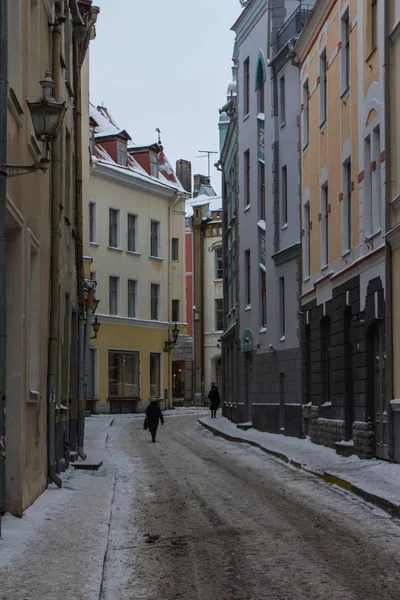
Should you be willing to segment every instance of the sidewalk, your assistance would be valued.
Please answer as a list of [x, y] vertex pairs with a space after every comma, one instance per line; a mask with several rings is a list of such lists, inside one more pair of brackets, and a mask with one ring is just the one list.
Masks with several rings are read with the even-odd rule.
[[332, 449], [314, 444], [308, 439], [300, 439], [262, 432], [252, 429], [245, 431], [237, 428], [235, 424], [224, 417], [218, 417], [214, 420], [210, 417], [199, 417], [199, 423], [214, 434], [234, 442], [246, 443], [259, 448], [269, 454], [295, 467], [320, 478], [331, 484], [337, 485], [357, 495], [396, 516], [400, 516], [400, 465], [390, 463], [380, 460], [363, 460], [355, 456], [345, 458], [340, 456]]
[[61, 594], [73, 599], [98, 600], [103, 572], [104, 555], [106, 551], [115, 474], [114, 464], [105, 444], [113, 419], [109, 416], [95, 416], [86, 419], [85, 436], [85, 447], [88, 463], [103, 461], [103, 466], [97, 471], [77, 471], [72, 468], [62, 475], [63, 487], [59, 490], [53, 483], [26, 512], [21, 520], [7, 514], [2, 520], [2, 538], [0, 542], [0, 600], [40, 600], [48, 600], [61, 597]]

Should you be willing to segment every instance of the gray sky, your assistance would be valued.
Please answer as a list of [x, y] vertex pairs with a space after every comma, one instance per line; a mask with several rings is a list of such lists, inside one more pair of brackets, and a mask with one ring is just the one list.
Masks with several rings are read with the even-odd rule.
[[[191, 159], [193, 172], [207, 174], [207, 159], [196, 159], [200, 150], [218, 150], [218, 108], [226, 102], [226, 90], [230, 81], [234, 35], [230, 28], [240, 13], [241, 7], [238, 0], [97, 0], [101, 10], [98, 20], [96, 40], [91, 43], [91, 101], [97, 105], [103, 102], [119, 125], [127, 130], [137, 145], [146, 145], [157, 141], [156, 127], [161, 128], [163, 148], [174, 167], [177, 158]], [[216, 191], [220, 194], [220, 174], [212, 167], [211, 176]], [[213, 155], [212, 165], [219, 156]]]

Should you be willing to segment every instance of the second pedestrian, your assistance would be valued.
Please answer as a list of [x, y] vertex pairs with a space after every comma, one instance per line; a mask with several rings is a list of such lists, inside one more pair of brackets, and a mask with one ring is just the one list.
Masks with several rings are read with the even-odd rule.
[[146, 409], [145, 413], [148, 420], [148, 427], [152, 438], [152, 442], [156, 442], [156, 436], [158, 425], [160, 420], [162, 425], [164, 424], [164, 418], [160, 408], [159, 403], [157, 399], [150, 399], [150, 402]]
[[216, 413], [220, 405], [220, 398], [217, 386], [216, 385], [212, 385], [211, 391], [209, 393], [208, 398], [210, 401], [211, 418], [216, 418]]

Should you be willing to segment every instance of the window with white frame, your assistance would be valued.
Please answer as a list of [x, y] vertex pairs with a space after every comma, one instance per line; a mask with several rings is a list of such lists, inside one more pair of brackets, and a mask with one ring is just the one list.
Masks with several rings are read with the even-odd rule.
[[150, 152], [150, 174], [152, 177], [159, 178], [159, 166], [158, 157], [156, 153]]
[[159, 320], [160, 318], [159, 312], [160, 298], [160, 285], [158, 284], [151, 284], [151, 299], [150, 297], [151, 303], [150, 309], [151, 311], [151, 317], [150, 315], [151, 320]]
[[303, 130], [302, 128], [303, 134], [303, 148], [307, 146], [309, 142], [309, 83], [308, 78], [303, 85]]
[[250, 191], [251, 187], [250, 170], [250, 150], [246, 150], [244, 153], [244, 174], [245, 180], [244, 191], [245, 197], [244, 199], [245, 203], [245, 207], [249, 206], [250, 204]]
[[288, 194], [287, 169], [286, 165], [282, 167], [282, 174], [281, 181], [282, 185], [281, 200], [282, 204], [281, 205], [281, 210], [282, 224], [283, 226], [287, 225], [288, 221]]
[[343, 208], [342, 212], [343, 220], [343, 234], [344, 250], [345, 252], [350, 250], [352, 246], [352, 184], [351, 159], [344, 164], [343, 173], [344, 186], [343, 201]]
[[150, 229], [151, 237], [150, 244], [151, 242], [150, 255], [153, 257], [160, 257], [160, 223], [154, 220], [150, 220]]
[[108, 355], [108, 394], [110, 398], [137, 398], [140, 394], [140, 389], [139, 384], [140, 380], [139, 367], [139, 352], [109, 350]]
[[137, 318], [137, 299], [138, 301], [137, 292], [137, 288], [138, 282], [135, 280], [128, 279], [128, 318]]
[[320, 55], [319, 62], [319, 75], [320, 79], [319, 86], [319, 120], [321, 125], [326, 121], [327, 117], [327, 62], [326, 47]]
[[321, 187], [321, 216], [320, 214], [321, 222], [321, 268], [323, 268], [329, 264], [329, 204], [328, 183]]
[[341, 20], [341, 45], [342, 43], [341, 52], [341, 93], [343, 94], [350, 86], [350, 29], [349, 10], [346, 10]]
[[109, 247], [119, 249], [120, 247], [120, 211], [116, 209], [110, 208], [109, 211]]
[[137, 215], [132, 214], [128, 214], [127, 223], [127, 250], [130, 252], [137, 252], [137, 247], [138, 225], [138, 219]]
[[215, 278], [218, 279], [223, 279], [223, 251], [222, 246], [219, 246], [219, 247], [215, 249]]
[[117, 163], [122, 166], [126, 166], [127, 164], [127, 145], [126, 141], [118, 140], [117, 143]]
[[248, 57], [244, 62], [244, 75], [243, 73], [244, 81], [244, 116], [248, 115], [250, 111], [250, 58]]
[[92, 202], [89, 202], [89, 242], [95, 244], [97, 241], [97, 232], [96, 209], [96, 204], [94, 201], [90, 201]]
[[150, 353], [150, 367], [149, 371], [150, 377], [150, 398], [160, 398], [161, 378], [161, 358], [159, 353]]
[[286, 104], [285, 83], [285, 78], [283, 75], [280, 79], [280, 86], [279, 84], [280, 90], [280, 99], [279, 97], [280, 103], [280, 121], [282, 128], [286, 123]]
[[286, 313], [285, 290], [285, 281], [284, 277], [279, 277], [279, 310], [280, 330], [280, 334], [281, 338], [285, 338], [286, 326]]
[[109, 315], [118, 315], [119, 313], [120, 286], [120, 278], [116, 276], [109, 276]]
[[374, 50], [378, 44], [378, 0], [371, 0], [370, 14], [371, 16], [370, 26], [371, 44], [370, 51]]
[[178, 261], [179, 259], [179, 238], [172, 238], [171, 243], [171, 251], [172, 261]]
[[215, 302], [215, 331], [223, 331], [224, 327], [224, 311], [223, 300], [222, 298], [220, 299], [216, 299]]
[[303, 243], [304, 251], [304, 278], [310, 277], [311, 261], [311, 234], [310, 211], [310, 204], [308, 201], [304, 206], [304, 245]]

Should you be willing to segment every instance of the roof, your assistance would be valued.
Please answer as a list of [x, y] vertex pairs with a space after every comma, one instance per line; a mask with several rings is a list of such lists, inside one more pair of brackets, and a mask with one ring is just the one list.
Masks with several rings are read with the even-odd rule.
[[129, 140], [133, 139], [129, 135], [125, 130], [120, 129], [114, 120], [111, 115], [105, 107], [98, 106], [97, 108], [90, 102], [90, 116], [97, 124], [95, 134], [95, 138], [118, 136], [122, 136]]
[[200, 207], [200, 206], [209, 205], [209, 212], [215, 212], [222, 211], [222, 196], [217, 196], [211, 197], [205, 194], [201, 194], [195, 198], [191, 198], [186, 201], [185, 209], [186, 213], [186, 217], [189, 218], [193, 216], [193, 208]]

